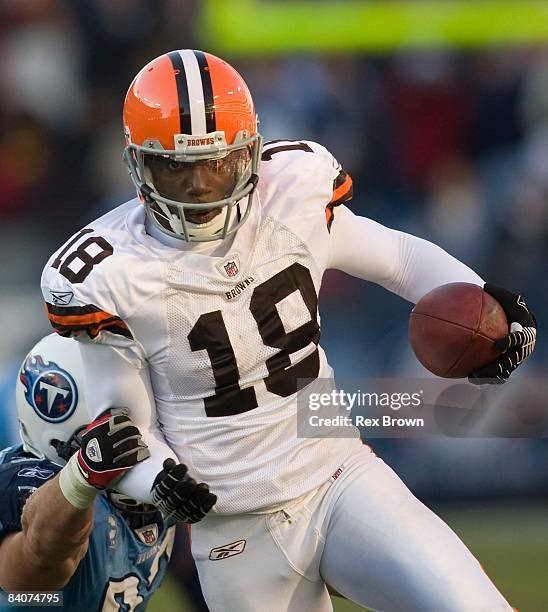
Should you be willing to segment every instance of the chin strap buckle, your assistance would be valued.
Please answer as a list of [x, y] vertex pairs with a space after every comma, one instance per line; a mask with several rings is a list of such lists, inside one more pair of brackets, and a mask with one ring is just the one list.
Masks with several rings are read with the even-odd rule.
[[259, 178], [258, 174], [251, 174], [250, 179], [249, 177], [248, 185], [251, 184], [253, 185], [253, 188], [251, 192], [249, 193], [252, 193], [255, 189], [257, 185]]
[[155, 201], [154, 200], [151, 195], [153, 193], [153, 189], [148, 185], [146, 183], [142, 183], [140, 187], [140, 190], [143, 197], [148, 203], [152, 203]]

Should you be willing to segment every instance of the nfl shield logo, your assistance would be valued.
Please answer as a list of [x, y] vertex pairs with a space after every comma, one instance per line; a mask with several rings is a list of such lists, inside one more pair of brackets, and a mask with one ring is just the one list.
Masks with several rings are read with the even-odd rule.
[[143, 539], [146, 544], [152, 544], [156, 541], [156, 536], [153, 530], [152, 529], [148, 529], [143, 532]]
[[237, 265], [235, 261], [229, 261], [224, 265], [224, 269], [226, 273], [229, 277], [233, 277], [237, 275], [239, 271]]
[[150, 546], [156, 542], [159, 534], [158, 525], [155, 523], [139, 528], [135, 529], [136, 534], [143, 543]]

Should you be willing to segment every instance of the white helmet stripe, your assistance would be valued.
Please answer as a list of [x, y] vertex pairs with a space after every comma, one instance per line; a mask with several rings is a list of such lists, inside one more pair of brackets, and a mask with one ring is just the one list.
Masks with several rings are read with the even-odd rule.
[[194, 135], [203, 135], [207, 133], [204, 94], [198, 61], [193, 51], [186, 49], [179, 51], [185, 70], [190, 105], [191, 125], [191, 133]]

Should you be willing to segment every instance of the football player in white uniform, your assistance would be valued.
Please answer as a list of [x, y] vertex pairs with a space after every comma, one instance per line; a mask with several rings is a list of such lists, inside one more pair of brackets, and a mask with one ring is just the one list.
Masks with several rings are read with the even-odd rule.
[[[324, 271], [332, 267], [379, 284], [414, 303], [435, 286], [456, 281], [484, 284], [477, 274], [433, 244], [355, 215], [344, 205], [352, 196], [352, 180], [325, 148], [313, 142], [280, 140], [263, 145], [252, 98], [243, 79], [229, 64], [207, 52], [180, 50], [161, 55], [142, 69], [131, 84], [124, 104], [125, 158], [138, 195], [74, 235], [48, 261], [41, 281], [49, 320], [59, 333], [81, 339], [93, 396], [88, 403], [99, 412], [112, 405], [127, 406], [152, 455], [127, 475], [118, 487], [133, 498], [149, 500], [152, 482], [166, 456], [178, 458], [195, 478], [208, 482], [219, 498], [212, 512], [192, 530], [192, 548], [206, 600], [211, 610], [265, 611], [332, 609], [325, 583], [359, 604], [380, 610], [468, 612], [511, 608], [452, 530], [415, 498], [395, 474], [358, 439], [297, 437], [297, 380], [334, 377], [319, 341], [318, 293]], [[499, 289], [514, 325], [505, 356], [477, 376], [505, 378], [534, 347], [535, 323], [526, 308], [512, 310], [516, 295]], [[108, 361], [95, 349], [98, 342], [115, 346], [122, 359]]]

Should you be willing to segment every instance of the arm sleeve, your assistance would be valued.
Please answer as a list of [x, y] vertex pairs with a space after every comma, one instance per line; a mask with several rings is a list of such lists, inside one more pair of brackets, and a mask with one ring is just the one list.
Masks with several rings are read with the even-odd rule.
[[452, 282], [466, 282], [483, 286], [484, 282], [474, 271], [433, 243], [409, 234], [388, 228], [372, 220], [354, 215], [344, 204], [339, 210], [331, 231], [330, 261], [327, 268], [338, 269], [356, 277], [374, 282], [409, 301], [415, 303], [433, 288]]
[[161, 471], [163, 462], [168, 456], [178, 461], [175, 454], [165, 442], [157, 421], [156, 408], [150, 380], [149, 371], [146, 362], [137, 367], [134, 355], [122, 347], [107, 346], [89, 342], [81, 342], [82, 357], [86, 366], [84, 377], [86, 402], [91, 420], [104, 411], [113, 407], [127, 407], [134, 423], [140, 431], [151, 453], [150, 457], [130, 470], [116, 485], [117, 490], [130, 497], [147, 502], [151, 502], [150, 491], [156, 475]]

